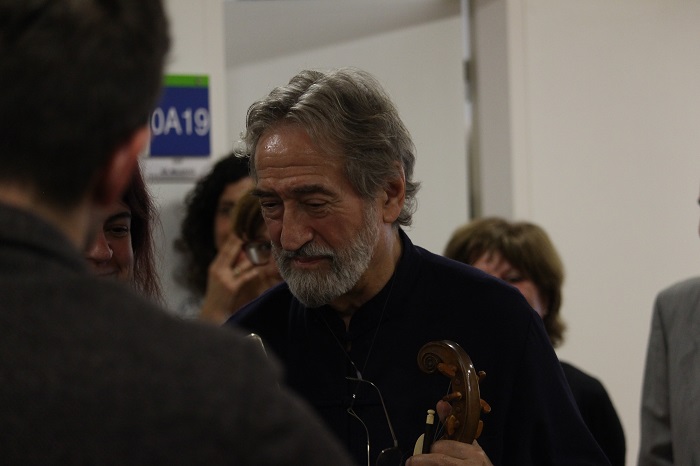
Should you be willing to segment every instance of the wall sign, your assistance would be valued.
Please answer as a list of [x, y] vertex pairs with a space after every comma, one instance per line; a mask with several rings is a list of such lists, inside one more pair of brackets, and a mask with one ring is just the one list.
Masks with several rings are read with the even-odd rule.
[[149, 122], [151, 133], [151, 141], [142, 165], [146, 177], [149, 181], [172, 182], [188, 182], [197, 179], [208, 171], [211, 160], [211, 120], [209, 102], [209, 77], [205, 75], [166, 75], [164, 79], [162, 95], [157, 107], [150, 114]]
[[164, 78], [164, 87], [161, 100], [150, 116], [150, 127], [152, 135], [149, 153], [151, 157], [209, 157], [211, 152], [210, 132], [211, 124], [209, 105], [209, 82], [207, 76], [187, 75], [169, 75]]

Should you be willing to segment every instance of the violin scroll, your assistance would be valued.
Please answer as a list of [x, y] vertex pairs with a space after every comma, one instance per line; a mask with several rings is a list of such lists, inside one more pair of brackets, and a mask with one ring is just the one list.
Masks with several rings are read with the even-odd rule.
[[429, 342], [423, 346], [417, 355], [418, 365], [423, 372], [430, 374], [437, 372], [451, 379], [452, 392], [444, 397], [443, 401], [449, 402], [452, 406], [452, 414], [444, 420], [445, 432], [444, 438], [471, 444], [475, 438], [479, 438], [484, 423], [480, 420], [482, 409], [485, 413], [490, 411], [489, 405], [480, 398], [479, 381], [485, 376], [484, 372], [477, 373], [469, 356], [457, 343], [447, 340]]

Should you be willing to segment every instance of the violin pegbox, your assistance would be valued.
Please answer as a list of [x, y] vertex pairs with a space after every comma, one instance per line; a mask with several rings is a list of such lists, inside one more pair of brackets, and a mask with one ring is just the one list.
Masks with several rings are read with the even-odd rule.
[[480, 436], [483, 429], [481, 414], [490, 412], [491, 408], [480, 396], [479, 383], [486, 375], [483, 371], [477, 373], [470, 358], [460, 345], [450, 340], [431, 341], [422, 347], [418, 354], [417, 360], [419, 368], [424, 372], [430, 374], [437, 372], [450, 379], [451, 383], [451, 392], [442, 399], [451, 404], [452, 412], [443, 422], [445, 429], [444, 439], [455, 440], [466, 443], [471, 443]]

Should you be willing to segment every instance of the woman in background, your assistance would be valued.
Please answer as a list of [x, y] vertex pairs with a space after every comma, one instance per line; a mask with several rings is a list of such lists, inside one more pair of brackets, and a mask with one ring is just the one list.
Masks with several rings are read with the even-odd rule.
[[274, 285], [282, 281], [276, 263], [272, 257], [270, 237], [265, 224], [258, 199], [248, 192], [239, 199], [230, 216], [230, 234], [234, 240], [231, 247], [224, 247], [221, 253], [216, 256], [209, 269], [209, 281], [207, 293], [198, 318], [217, 324], [222, 324], [242, 306], [255, 298]]
[[[562, 288], [564, 277], [564, 268], [555, 247], [544, 230], [535, 224], [524, 222], [511, 223], [501, 218], [485, 218], [476, 220], [456, 230], [447, 244], [444, 256], [474, 266], [509, 283], [519, 289], [530, 305], [540, 315], [553, 347], [562, 344], [565, 327], [559, 313], [562, 300]], [[567, 363], [561, 362], [562, 367], [584, 421], [613, 466], [624, 466], [626, 451], [625, 438], [621, 423], [609, 395], [600, 381]]]
[[97, 230], [94, 239], [85, 252], [85, 257], [91, 270], [99, 276], [111, 277], [131, 285], [135, 290], [159, 303], [163, 302], [159, 278], [156, 270], [153, 234], [153, 225], [158, 221], [155, 207], [140, 170], [138, 169], [121, 200], [112, 204], [109, 208], [105, 210], [101, 228]]
[[[176, 308], [176, 312], [184, 318], [197, 318], [206, 302], [220, 301], [221, 297], [216, 292], [222, 289], [210, 281], [219, 275], [216, 270], [210, 270], [219, 254], [230, 258], [236, 248], [240, 248], [240, 238], [231, 235], [231, 212], [242, 195], [253, 188], [253, 182], [249, 175], [247, 159], [238, 157], [232, 153], [217, 162], [208, 174], [199, 180], [185, 199], [185, 216], [181, 225], [181, 235], [175, 242], [175, 250], [183, 255], [183, 263], [175, 277], [178, 282], [189, 290], [190, 296]], [[223, 258], [219, 258], [218, 264], [223, 264]]]

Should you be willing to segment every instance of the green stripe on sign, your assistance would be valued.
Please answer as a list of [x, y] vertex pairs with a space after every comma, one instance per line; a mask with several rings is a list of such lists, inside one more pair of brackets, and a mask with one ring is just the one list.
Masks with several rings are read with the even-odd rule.
[[166, 75], [164, 78], [164, 85], [171, 87], [208, 87], [208, 76], [202, 75]]

